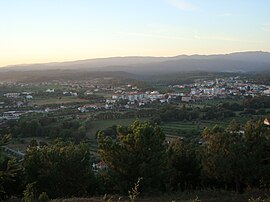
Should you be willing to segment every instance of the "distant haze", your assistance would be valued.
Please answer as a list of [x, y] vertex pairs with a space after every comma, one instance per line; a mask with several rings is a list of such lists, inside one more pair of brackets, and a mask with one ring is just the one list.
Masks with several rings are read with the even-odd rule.
[[0, 72], [15, 71], [49, 70], [69, 70], [92, 71], [108, 71], [112, 72], [117, 71], [126, 72], [136, 74], [145, 74], [166, 73], [194, 71], [230, 72], [255, 72], [270, 71], [270, 52], [253, 51], [255, 52], [244, 52], [216, 55], [193, 55], [189, 56], [185, 55], [181, 55], [173, 57], [120, 57], [106, 58], [83, 60], [66, 62], [54, 63], [19, 65], [4, 67], [0, 69]]

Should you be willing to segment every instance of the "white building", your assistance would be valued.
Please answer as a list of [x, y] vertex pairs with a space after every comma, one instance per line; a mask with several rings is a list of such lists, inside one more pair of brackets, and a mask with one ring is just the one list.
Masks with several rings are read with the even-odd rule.
[[4, 112], [3, 114], [3, 118], [8, 120], [15, 119], [19, 119], [19, 118], [23, 113], [24, 115], [24, 113], [16, 111], [7, 111], [9, 112]]
[[3, 95], [6, 97], [9, 98], [19, 98], [20, 97], [20, 93], [7, 93]]
[[152, 91], [148, 96], [148, 98], [152, 101], [154, 101], [158, 99], [162, 99], [164, 96], [165, 95], [161, 94], [157, 91]]
[[50, 93], [54, 93], [56, 91], [53, 89], [48, 89], [44, 92]]
[[26, 95], [26, 97], [24, 98], [29, 99], [33, 99], [33, 96], [31, 95]]
[[183, 101], [181, 102], [189, 102], [193, 99], [189, 96], [183, 96], [181, 100]]
[[119, 97], [119, 98], [124, 99], [126, 99], [130, 101], [139, 101], [145, 98], [146, 97], [145, 93], [139, 92], [135, 91], [137, 92], [129, 92], [124, 94]]

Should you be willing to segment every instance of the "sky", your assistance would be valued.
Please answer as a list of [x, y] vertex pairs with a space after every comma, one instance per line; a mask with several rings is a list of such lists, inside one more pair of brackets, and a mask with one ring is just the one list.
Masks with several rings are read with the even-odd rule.
[[172, 56], [184, 54], [214, 54], [244, 51], [270, 51], [270, 0], [264, 0], [133, 0], [0, 0], [0, 66], [17, 64], [65, 61], [105, 57], [124, 56]]

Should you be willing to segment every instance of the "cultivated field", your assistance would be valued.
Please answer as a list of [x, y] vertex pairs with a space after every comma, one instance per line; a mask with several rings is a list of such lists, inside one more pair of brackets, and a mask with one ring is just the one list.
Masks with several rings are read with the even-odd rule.
[[69, 97], [53, 98], [49, 98], [45, 97], [47, 98], [38, 98], [33, 100], [32, 103], [34, 105], [38, 105], [40, 106], [45, 105], [58, 104], [62, 104], [79, 103], [84, 103], [88, 102], [88, 100], [79, 98], [77, 97]]

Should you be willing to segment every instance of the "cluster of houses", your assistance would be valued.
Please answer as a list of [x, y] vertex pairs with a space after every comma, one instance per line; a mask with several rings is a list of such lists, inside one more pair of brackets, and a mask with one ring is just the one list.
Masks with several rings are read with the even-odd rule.
[[[173, 100], [185, 102], [187, 103], [195, 101], [206, 100], [216, 98], [225, 98], [230, 95], [237, 96], [254, 96], [263, 95], [270, 96], [270, 86], [261, 85], [257, 85], [251, 82], [244, 80], [239, 77], [231, 77], [229, 78], [220, 78], [209, 80], [195, 80], [194, 84], [172, 85], [168, 86], [170, 93], [161, 93], [155, 90], [153, 91], [146, 91], [144, 92], [135, 85], [128, 84], [126, 85], [118, 85], [106, 84], [106, 81], [110, 81], [111, 78], [97, 79], [86, 81], [72, 81], [64, 82], [57, 81], [60, 86], [64, 87], [69, 90], [59, 92], [52, 88], [43, 91], [50, 97], [50, 94], [58, 94], [53, 96], [72, 96], [76, 97], [79, 96], [78, 92], [83, 92], [84, 96], [95, 95], [105, 95], [100, 99], [90, 101], [91, 104], [86, 104], [80, 107], [76, 106], [80, 112], [86, 112], [92, 110], [96, 110], [103, 109], [107, 110], [121, 108], [127, 108], [125, 109], [140, 107], [154, 103], [168, 103]], [[4, 109], [7, 111], [2, 117], [13, 119], [18, 116], [16, 112], [8, 111], [9, 110], [17, 110], [13, 107], [31, 106], [31, 100], [37, 97], [38, 95], [31, 92], [11, 92], [9, 93], [5, 93], [3, 96], [11, 101], [8, 107], [6, 100], [1, 100], [0, 105], [0, 109]], [[52, 86], [53, 83], [45, 83], [41, 85], [47, 85]]]
[[81, 112], [87, 112], [90, 110], [109, 109], [113, 109], [120, 106], [128, 109], [134, 107], [140, 107], [153, 102], [168, 103], [170, 98], [171, 99], [173, 95], [171, 94], [162, 94], [157, 91], [153, 91], [151, 92], [149, 91], [145, 92], [135, 91], [127, 92], [123, 91], [120, 93], [119, 91], [117, 94], [113, 94], [110, 99], [106, 99], [104, 103], [88, 104], [87, 104], [77, 109]]
[[244, 81], [242, 80], [238, 77], [232, 77], [228, 78], [220, 78], [213, 80], [199, 80], [201, 79], [196, 80], [194, 84], [169, 86], [169, 87], [174, 88], [182, 89], [186, 88], [190, 89], [188, 93], [187, 93], [183, 96], [182, 101], [198, 100], [203, 99], [211, 99], [215, 97], [224, 98], [227, 96], [231, 95], [236, 96], [250, 96], [254, 97], [259, 95], [263, 95], [270, 96], [270, 86], [254, 84], [248, 81]]
[[133, 91], [131, 92], [123, 92], [120, 94], [115, 94], [112, 96], [112, 100], [117, 100], [121, 99], [124, 100], [128, 100], [131, 104], [136, 101], [142, 104], [152, 102], [157, 100], [161, 102], [161, 103], [168, 102], [168, 99], [167, 94], [162, 94], [157, 91], [151, 91], [153, 92], [148, 91], [144, 92]]
[[33, 99], [32, 92], [23, 92], [21, 93], [8, 93], [4, 94], [4, 97], [9, 98], [18, 99], [18, 98]]
[[30, 113], [43, 113], [47, 111], [45, 110], [28, 110], [26, 111], [6, 111], [2, 113], [2, 116], [0, 116], [0, 121], [1, 119], [4, 120], [16, 120], [20, 118], [20, 116]]
[[[235, 96], [250, 96], [254, 97], [259, 95], [263, 95], [270, 96], [270, 86], [261, 85], [257, 85], [250, 82], [241, 80], [239, 77], [232, 77], [228, 78], [223, 78], [205, 81], [206, 80], [197, 80], [192, 84], [180, 85], [168, 86], [176, 91], [172, 93], [166, 93], [162, 94], [157, 91], [151, 91], [141, 92], [136, 86], [128, 85], [125, 87], [119, 87], [114, 89], [112, 96], [103, 103], [87, 105], [77, 108], [81, 112], [86, 112], [92, 109], [96, 110], [99, 109], [112, 109], [120, 105], [116, 105], [121, 100], [126, 100], [125, 108], [130, 108], [134, 106], [138, 107], [143, 106], [147, 104], [155, 102], [166, 103], [173, 99], [180, 98], [182, 102], [187, 102], [213, 99], [214, 98], [225, 98], [230, 95]], [[185, 91], [180, 91], [183, 89], [188, 89]], [[178, 90], [182, 93], [178, 93]]]

